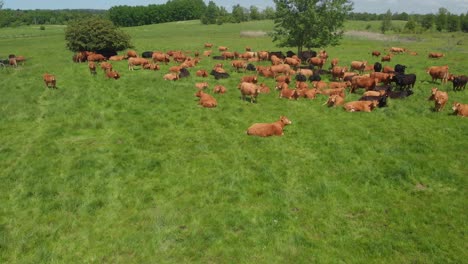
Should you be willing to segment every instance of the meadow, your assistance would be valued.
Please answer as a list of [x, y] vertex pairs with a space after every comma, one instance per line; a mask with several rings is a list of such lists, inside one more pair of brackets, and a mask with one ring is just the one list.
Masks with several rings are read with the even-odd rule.
[[[454, 101], [468, 103], [468, 90], [453, 93], [450, 84], [433, 83], [424, 69], [433, 65], [449, 65], [451, 73], [467, 75], [468, 35], [461, 33], [430, 33], [419, 35], [398, 35], [395, 41], [381, 41], [358, 36], [346, 36], [339, 46], [326, 48], [329, 55], [340, 59], [340, 65], [348, 65], [353, 60], [377, 61], [369, 52], [399, 46], [418, 52], [418, 56], [396, 55], [391, 62], [383, 65], [406, 64], [408, 72], [418, 75], [413, 96], [389, 101], [388, 107], [377, 109], [371, 113], [347, 113], [341, 108], [328, 108], [323, 105], [327, 98], [289, 100], [279, 99], [272, 79], [259, 78], [273, 90], [270, 94], [261, 94], [255, 104], [241, 101], [237, 85], [243, 73], [234, 72], [228, 62], [224, 62], [232, 77], [218, 81], [194, 76], [197, 69], [210, 70], [217, 61], [205, 57], [191, 72], [191, 76], [174, 82], [163, 81], [162, 77], [175, 62], [161, 66], [161, 71], [129, 70], [125, 61], [112, 63], [122, 77], [118, 80], [106, 79], [100, 68], [96, 76], [91, 76], [86, 63], [72, 63], [72, 51], [66, 50], [62, 26], [47, 26], [44, 30], [32, 26], [0, 29], [0, 58], [12, 53], [27, 57], [26, 64], [0, 70], [0, 263], [457, 263], [465, 263], [468, 258], [467, 233], [468, 119], [454, 116], [450, 107]], [[269, 37], [240, 38], [241, 31], [270, 31], [274, 25], [271, 21], [205, 26], [196, 21], [183, 22], [126, 28], [137, 51], [168, 50], [204, 51], [203, 43], [209, 42], [242, 52], [247, 45], [256, 50], [295, 50], [295, 48], [277, 48]], [[246, 136], [245, 131], [252, 123], [276, 121], [283, 114], [292, 121], [281, 137], [260, 138]], [[226, 86], [228, 93], [214, 96], [218, 101], [218, 108], [206, 109], [197, 106], [194, 82], [209, 81], [211, 90], [216, 83]], [[442, 112], [433, 112], [434, 103], [428, 100], [432, 86], [449, 92], [449, 102]], [[45, 71], [56, 75], [58, 89], [47, 89], [41, 79]], [[442, 52], [447, 55], [439, 60], [427, 59], [428, 51]], [[362, 24], [351, 22], [346, 29], [362, 30]], [[347, 102], [359, 98], [361, 91], [347, 95]]]

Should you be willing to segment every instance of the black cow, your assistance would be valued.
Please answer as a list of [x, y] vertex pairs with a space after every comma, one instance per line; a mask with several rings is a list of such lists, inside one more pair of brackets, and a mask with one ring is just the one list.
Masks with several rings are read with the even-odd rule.
[[180, 69], [179, 78], [182, 78], [190, 76], [190, 72], [185, 68], [182, 68]]
[[395, 73], [398, 74], [404, 74], [405, 70], [408, 67], [404, 66], [406, 65], [396, 64], [394, 70]]
[[256, 67], [252, 64], [250, 62], [247, 66], [246, 70], [251, 71], [256, 71]]
[[270, 60], [272, 55], [276, 55], [278, 58], [283, 59], [285, 58], [284, 54], [280, 51], [270, 51], [269, 54], [269, 58]]
[[468, 81], [468, 77], [464, 75], [459, 76], [455, 77], [454, 77], [452, 81], [453, 83], [453, 90], [456, 91], [464, 90]]
[[309, 81], [311, 82], [316, 81], [321, 81], [321, 79], [320, 75], [314, 73], [313, 75], [309, 77]]
[[305, 75], [301, 74], [297, 74], [295, 78], [296, 81], [301, 82], [305, 82], [307, 81], [307, 77]]
[[224, 60], [226, 59], [222, 56], [212, 56], [212, 59], [217, 60]]
[[375, 62], [374, 65], [374, 71], [377, 72], [381, 72], [382, 70], [382, 64], [378, 62]]
[[217, 72], [214, 70], [213, 69], [210, 73], [211, 76], [212, 74], [215, 78], [217, 80], [225, 78], [228, 78], [230, 75], [227, 73], [221, 73]]
[[401, 91], [390, 91], [387, 93], [390, 98], [395, 99], [400, 99], [405, 98], [413, 94], [413, 91], [411, 90], [405, 90]]
[[303, 62], [309, 61], [310, 58], [315, 57], [317, 56], [317, 52], [312, 50], [308, 50], [310, 51], [304, 51], [300, 52], [298, 56], [301, 60]]
[[387, 107], [387, 100], [388, 96], [387, 94], [383, 96], [363, 96], [358, 100], [361, 101], [374, 101], [374, 100], [378, 101], [378, 106], [379, 108], [383, 107]]
[[416, 75], [414, 74], [396, 74], [392, 79], [393, 82], [395, 82], [396, 86], [400, 88], [400, 90], [404, 88], [407, 89], [413, 88], [416, 81]]
[[291, 56], [297, 55], [292, 51], [290, 50], [286, 52], [286, 56], [289, 57], [293, 57]]
[[146, 51], [142, 53], [142, 57], [145, 58], [152, 58], [152, 56], [153, 52], [151, 51]]
[[112, 56], [114, 56], [118, 55], [116, 51], [114, 50], [107, 49], [103, 49], [101, 50], [97, 50], [95, 53], [103, 55], [106, 59], [108, 59]]

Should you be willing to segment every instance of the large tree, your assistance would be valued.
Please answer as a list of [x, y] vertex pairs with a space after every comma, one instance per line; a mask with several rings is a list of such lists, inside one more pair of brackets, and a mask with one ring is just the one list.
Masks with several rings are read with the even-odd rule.
[[97, 51], [104, 50], [119, 51], [131, 47], [130, 36], [126, 33], [122, 31], [109, 20], [95, 17], [72, 21], [67, 27], [65, 31], [66, 47], [72, 51]]
[[273, 41], [278, 42], [278, 47], [297, 47], [300, 54], [304, 47], [309, 49], [313, 47], [325, 47], [331, 45], [337, 45], [343, 34], [343, 26], [346, 15], [352, 10], [352, 2], [348, 0], [274, 0], [276, 7], [276, 13], [274, 21], [275, 25], [272, 33]]
[[392, 14], [390, 10], [390, 8], [384, 15], [382, 20], [380, 29], [383, 34], [391, 29], [392, 25]]

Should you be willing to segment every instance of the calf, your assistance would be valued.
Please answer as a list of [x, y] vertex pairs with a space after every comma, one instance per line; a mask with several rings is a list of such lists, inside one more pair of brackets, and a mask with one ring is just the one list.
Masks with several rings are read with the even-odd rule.
[[258, 92], [263, 93], [270, 93], [270, 88], [263, 83], [262, 82], [259, 86], [260, 91]]
[[222, 94], [226, 93], [227, 89], [224, 86], [220, 85], [216, 85], [213, 90], [214, 93], [218, 93]]
[[196, 88], [200, 90], [203, 89], [210, 87], [208, 86], [210, 85], [206, 82], [198, 82], [200, 83], [196, 83], [195, 86]]
[[206, 70], [202, 69], [197, 71], [196, 72], [196, 76], [201, 77], [208, 77], [208, 72]]
[[373, 56], [379, 57], [381, 54], [381, 52], [377, 51], [372, 51], [371, 55], [372, 53], [372, 57]]
[[389, 54], [385, 56], [383, 56], [382, 55], [381, 60], [382, 62], [386, 61], [390, 62], [391, 60], [391, 55]]
[[200, 98], [199, 100], [199, 104], [203, 107], [208, 108], [213, 108], [217, 106], [217, 102], [215, 98], [210, 95], [206, 93], [201, 90], [198, 90], [196, 94], [194, 95]]
[[448, 100], [448, 95], [446, 92], [440, 91], [439, 92], [438, 88], [432, 88], [431, 91], [431, 96], [427, 99], [435, 101], [435, 111], [440, 112], [444, 107]]
[[290, 125], [292, 123], [288, 118], [284, 116], [280, 116], [279, 120], [273, 123], [256, 123], [251, 126], [247, 129], [246, 134], [249, 135], [264, 137], [272, 136], [276, 135], [277, 136], [283, 136], [284, 134], [283, 130], [286, 125]]
[[365, 112], [371, 112], [378, 104], [378, 102], [376, 101], [353, 101], [347, 103], [343, 106], [346, 111], [349, 112], [356, 112], [360, 111]]
[[452, 109], [456, 115], [464, 117], [468, 117], [468, 104], [463, 104], [456, 102], [454, 102], [452, 108]]
[[176, 73], [170, 72], [172, 73], [165, 74], [163, 77], [164, 80], [169, 80], [174, 81], [179, 79], [179, 75]]
[[45, 85], [49, 88], [57, 88], [56, 85], [56, 78], [55, 76], [51, 74], [46, 73], [43, 75], [43, 79], [45, 83]]

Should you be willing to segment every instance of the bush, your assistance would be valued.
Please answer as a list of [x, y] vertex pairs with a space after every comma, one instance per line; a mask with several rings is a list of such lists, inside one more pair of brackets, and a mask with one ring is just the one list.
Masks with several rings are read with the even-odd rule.
[[45, 30], [45, 26], [41, 25], [39, 29], [41, 30]]
[[96, 17], [81, 19], [70, 22], [65, 31], [66, 47], [72, 51], [88, 51], [107, 50], [120, 51], [131, 47], [130, 36], [126, 33], [122, 31], [109, 20]]

